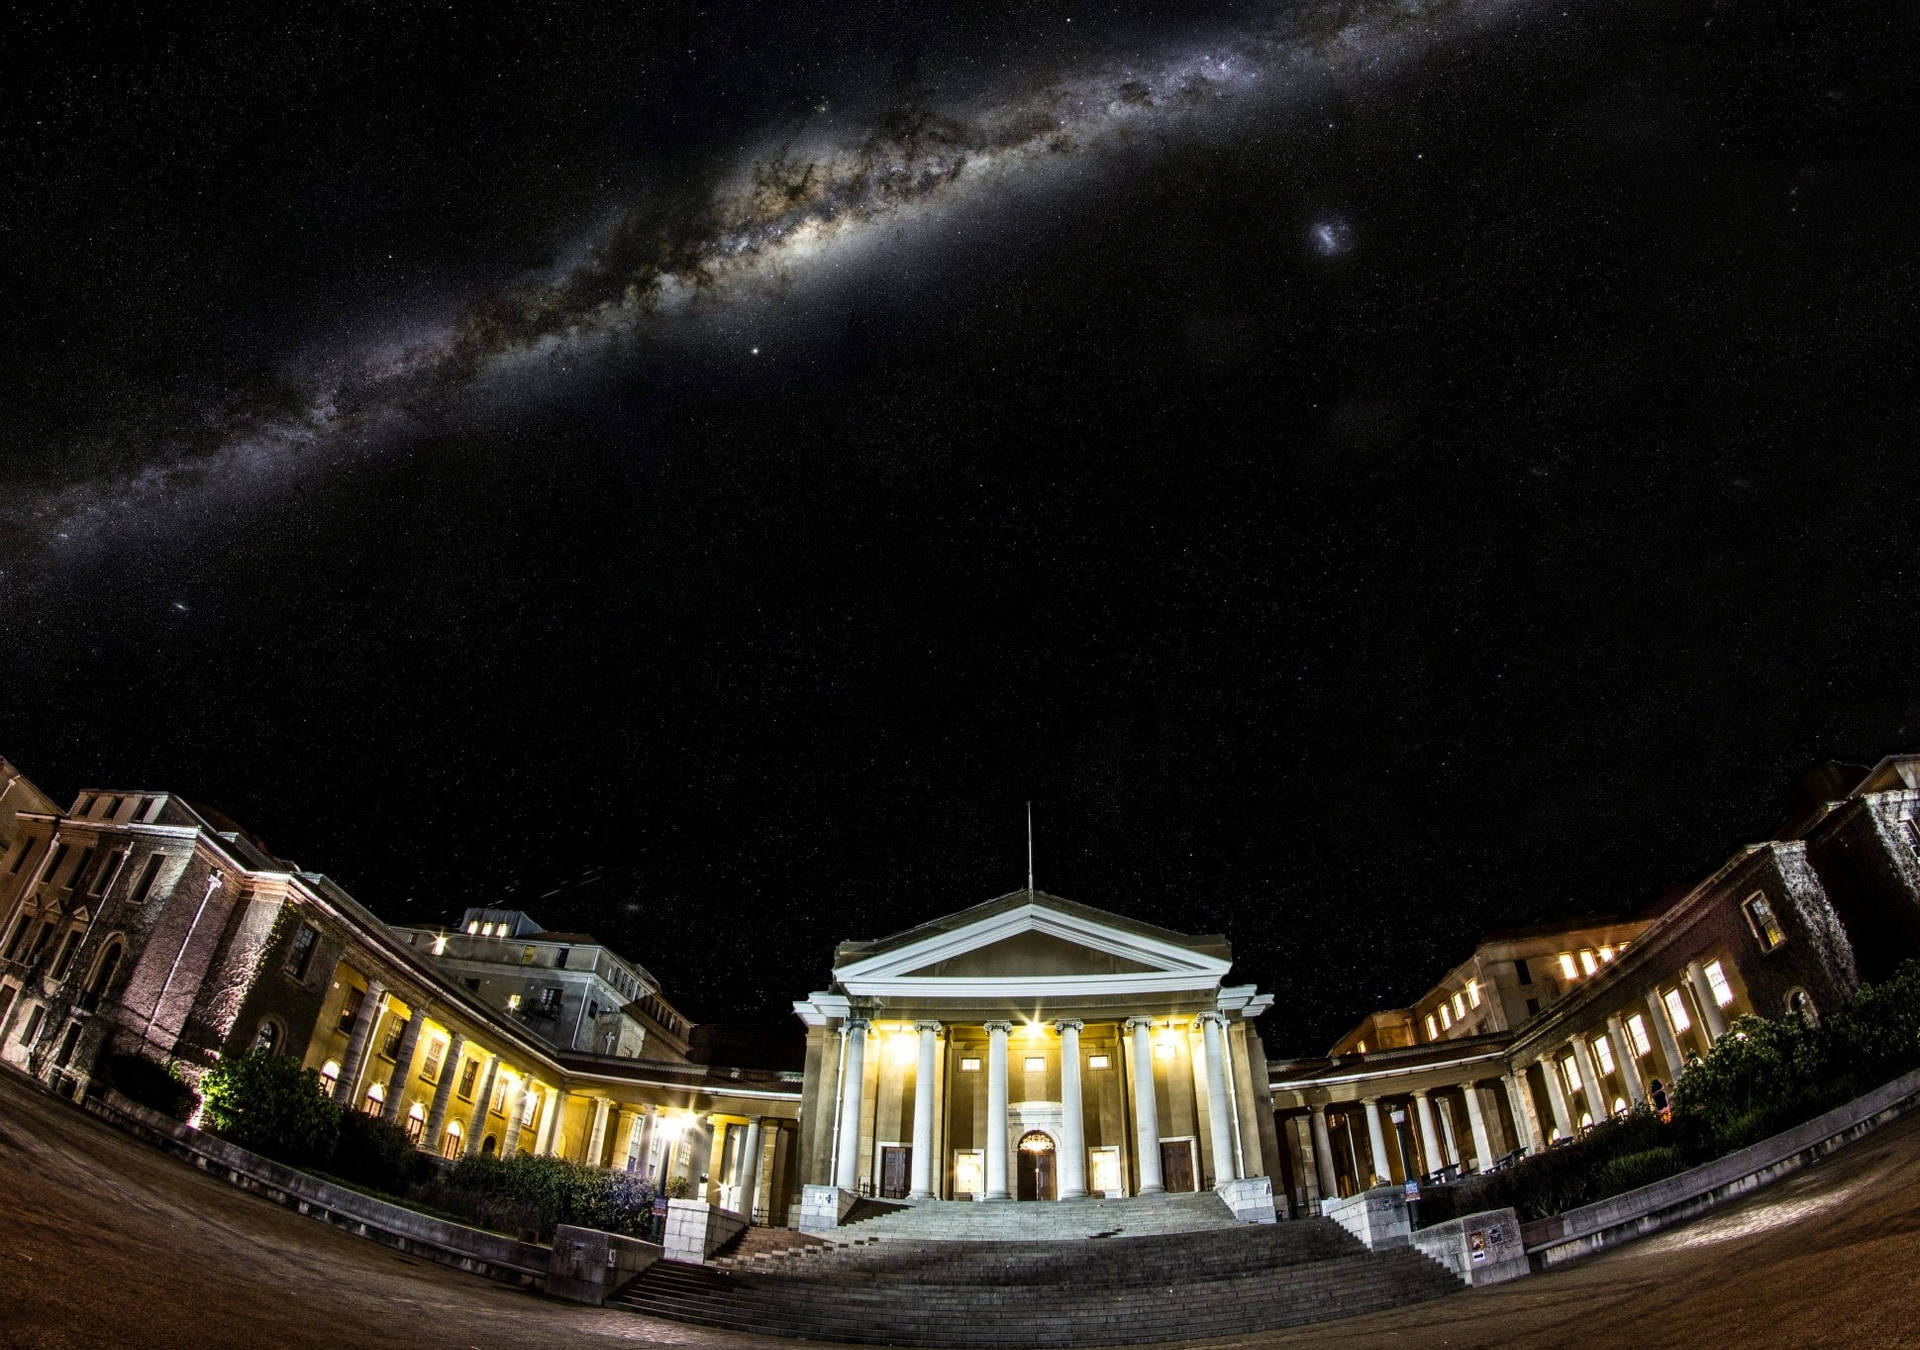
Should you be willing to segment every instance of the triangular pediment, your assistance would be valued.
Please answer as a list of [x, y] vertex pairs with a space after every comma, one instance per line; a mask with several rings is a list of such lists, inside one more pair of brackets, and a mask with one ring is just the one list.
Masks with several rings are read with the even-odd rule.
[[920, 977], [1073, 976], [1151, 972], [1158, 968], [1141, 960], [1037, 930], [1025, 931], [942, 959], [901, 974]]
[[1215, 988], [1231, 964], [1220, 938], [1191, 937], [1034, 892], [1022, 892], [871, 944], [847, 944], [835, 969], [836, 982], [850, 994], [879, 996], [964, 997], [988, 993], [1113, 992]]

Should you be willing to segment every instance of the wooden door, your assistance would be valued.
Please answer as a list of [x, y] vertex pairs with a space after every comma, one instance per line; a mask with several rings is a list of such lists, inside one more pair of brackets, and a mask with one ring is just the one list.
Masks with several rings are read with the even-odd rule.
[[1187, 1140], [1161, 1143], [1161, 1156], [1163, 1180], [1166, 1190], [1170, 1192], [1191, 1192], [1195, 1189], [1192, 1142]]
[[881, 1197], [891, 1199], [903, 1198], [908, 1194], [910, 1173], [911, 1148], [903, 1146], [883, 1146], [882, 1153]]
[[1016, 1195], [1017, 1200], [1051, 1200], [1055, 1198], [1055, 1154], [1049, 1140], [1044, 1147], [1024, 1141], [1018, 1151]]

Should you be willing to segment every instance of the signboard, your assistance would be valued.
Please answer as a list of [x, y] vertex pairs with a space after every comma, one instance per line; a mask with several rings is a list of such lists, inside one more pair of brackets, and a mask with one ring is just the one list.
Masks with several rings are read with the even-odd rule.
[[1484, 1230], [1471, 1230], [1468, 1235], [1468, 1245], [1471, 1262], [1475, 1264], [1483, 1263], [1487, 1259], [1488, 1251], [1488, 1233]]

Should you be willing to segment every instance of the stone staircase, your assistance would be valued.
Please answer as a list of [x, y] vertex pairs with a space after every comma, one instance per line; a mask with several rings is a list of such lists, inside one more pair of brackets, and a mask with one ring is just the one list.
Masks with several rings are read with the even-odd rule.
[[868, 1215], [857, 1206], [840, 1228], [822, 1236], [833, 1242], [900, 1241], [1061, 1241], [1216, 1230], [1242, 1226], [1228, 1205], [1217, 1194], [1209, 1191], [1194, 1193], [1165, 1193], [1114, 1199], [1091, 1197], [1043, 1203], [926, 1200]]
[[1153, 1234], [1017, 1240], [916, 1239], [792, 1245], [728, 1267], [659, 1262], [620, 1290], [610, 1303], [682, 1322], [793, 1338], [936, 1347], [1083, 1347], [1240, 1334], [1344, 1317], [1438, 1297], [1463, 1288], [1457, 1277], [1411, 1248], [1372, 1253], [1331, 1220], [1307, 1219], [1272, 1225], [1239, 1225]]

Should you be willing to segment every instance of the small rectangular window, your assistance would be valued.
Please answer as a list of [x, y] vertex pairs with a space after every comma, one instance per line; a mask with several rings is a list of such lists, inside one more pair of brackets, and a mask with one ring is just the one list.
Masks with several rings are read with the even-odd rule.
[[1909, 849], [1914, 853], [1916, 857], [1920, 857], [1920, 821], [1910, 817], [1902, 820], [1903, 831]]
[[45, 1012], [44, 1005], [36, 1005], [32, 1010], [19, 1038], [18, 1043], [22, 1046], [30, 1049], [35, 1045]]
[[9, 869], [9, 875], [19, 874], [27, 858], [32, 853], [34, 840], [28, 839], [22, 841], [18, 851], [15, 855]]
[[49, 883], [56, 883], [58, 873], [69, 850], [69, 846], [63, 842], [55, 847], [50, 863], [44, 875], [45, 880]]
[[1651, 1053], [1651, 1042], [1644, 1018], [1637, 1013], [1627, 1019], [1626, 1024], [1636, 1055], [1645, 1056]]
[[502, 1115], [508, 1086], [507, 1079], [503, 1076], [497, 1076], [489, 1106], [489, 1113]]
[[1604, 946], [1599, 949], [1599, 956], [1602, 962], [1610, 962], [1614, 959], [1615, 953], [1615, 949], [1610, 946]]
[[1786, 942], [1786, 934], [1765, 894], [1761, 892], [1756, 892], [1744, 902], [1744, 909], [1750, 926], [1763, 951], [1771, 951]]
[[155, 883], [164, 855], [157, 852], [149, 856], [129, 901], [131, 905], [137, 908], [146, 901]]
[[1585, 974], [1591, 975], [1597, 972], [1598, 964], [1594, 952], [1589, 949], [1582, 949], [1579, 954], [1580, 965]]
[[1703, 969], [1713, 993], [1716, 1003], [1723, 1008], [1730, 1007], [1734, 1001], [1734, 994], [1720, 962], [1716, 960], [1706, 964]]
[[1535, 998], [1527, 998], [1526, 1005], [1527, 1012], [1530, 1017], [1539, 1013], [1540, 1009], [1539, 999]]
[[479, 921], [469, 921], [467, 928], [468, 934], [475, 935], [479, 933], [481, 926]]
[[556, 968], [566, 968], [570, 954], [570, 949], [566, 948], [562, 948], [557, 951], [554, 964]]
[[980, 1070], [981, 1062], [978, 1057], [963, 1057], [960, 1061], [960, 1070], [964, 1072], [976, 1072]]
[[50, 973], [54, 980], [63, 979], [66, 973], [83, 935], [82, 931], [77, 929], [68, 932]]
[[1591, 1042], [1593, 1051], [1598, 1062], [1599, 1068], [1602, 1073], [1612, 1073], [1615, 1069], [1614, 1057], [1610, 1041], [1604, 1037]]
[[1569, 1090], [1576, 1093], [1582, 1090], [1582, 1083], [1576, 1059], [1571, 1054], [1559, 1060]]
[[1684, 1033], [1690, 1028], [1691, 1022], [1681, 993], [1677, 988], [1664, 991], [1662, 998], [1672, 1028], [1676, 1034]]
[[1517, 979], [1522, 986], [1533, 984], [1528, 961], [1522, 957], [1514, 962]]
[[449, 1045], [446, 1040], [435, 1038], [429, 1044], [421, 1070], [421, 1076], [427, 1083], [437, 1083], [442, 1069], [444, 1057]]
[[350, 985], [344, 996], [336, 1028], [342, 1032], [350, 1030], [365, 998], [366, 989]]
[[1482, 1004], [1482, 999], [1479, 982], [1475, 980], [1469, 980], [1466, 986], [1466, 992], [1468, 1001], [1473, 1008], [1478, 1009]]
[[1450, 1029], [1452, 1025], [1452, 1018], [1450, 1010], [1447, 1004], [1443, 1003], [1440, 1006], [1438, 1011], [1442, 1029]]
[[1464, 1020], [1466, 1016], [1466, 1005], [1463, 993], [1456, 992], [1452, 997], [1451, 1002], [1456, 1020]]
[[1439, 1030], [1435, 1017], [1431, 1014], [1427, 1014], [1424, 1020], [1425, 1028], [1430, 1041], [1439, 1039]]
[[69, 880], [69, 887], [76, 893], [80, 892], [90, 867], [96, 855], [96, 848], [88, 847], [81, 851]]
[[1565, 979], [1570, 981], [1578, 978], [1579, 972], [1575, 959], [1571, 953], [1561, 953], [1558, 958], [1562, 973]]
[[383, 1057], [390, 1059], [397, 1058], [401, 1043], [410, 1024], [408, 1020], [395, 1019], [390, 1025], [382, 1050]]
[[1091, 1069], [1107, 1069], [1110, 1065], [1109, 1055], [1101, 1054], [1089, 1055], [1088, 1064]]
[[317, 930], [310, 925], [301, 924], [294, 935], [285, 968], [287, 973], [296, 981], [304, 980], [311, 962], [312, 954], [319, 936]]
[[478, 1060], [464, 1059], [461, 1066], [458, 1089], [458, 1094], [463, 1099], [472, 1100], [479, 1068]]

